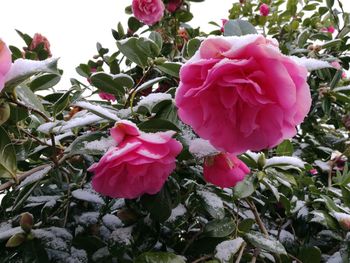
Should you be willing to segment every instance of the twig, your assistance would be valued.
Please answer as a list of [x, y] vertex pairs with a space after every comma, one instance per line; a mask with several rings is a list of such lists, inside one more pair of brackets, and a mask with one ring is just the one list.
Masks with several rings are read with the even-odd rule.
[[267, 237], [269, 236], [268, 232], [261, 219], [258, 212], [256, 207], [253, 202], [250, 202], [247, 198], [246, 201], [253, 213], [259, 227], [261, 232]]
[[202, 257], [197, 259], [191, 262], [194, 263], [198, 263], [205, 260], [212, 258], [212, 256], [210, 255], [205, 255], [207, 256], [202, 256]]
[[[39, 171], [49, 166], [53, 166], [50, 164], [46, 164], [39, 166], [32, 169], [21, 174], [17, 177], [17, 184], [18, 183], [22, 181], [26, 178], [34, 173]], [[6, 190], [7, 189], [16, 183], [14, 180], [10, 180], [5, 183], [1, 185], [0, 186], [0, 191]]]
[[251, 263], [255, 263], [260, 252], [260, 249], [256, 248], [255, 247], [254, 253], [252, 258]]
[[293, 259], [299, 263], [304, 263], [302, 261], [291, 254], [288, 253], [288, 256]]
[[36, 113], [42, 117], [46, 122], [51, 122], [51, 120], [42, 112], [36, 109], [26, 105], [16, 100], [12, 100], [12, 102], [19, 106], [28, 110], [29, 111], [35, 112]]
[[243, 255], [244, 250], [247, 244], [244, 242], [241, 247], [239, 251], [239, 253], [235, 262], [236, 263], [240, 263], [240, 261]]

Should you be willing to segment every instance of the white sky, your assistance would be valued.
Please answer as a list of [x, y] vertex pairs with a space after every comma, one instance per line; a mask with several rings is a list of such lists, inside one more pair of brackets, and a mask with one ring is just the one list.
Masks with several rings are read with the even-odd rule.
[[[33, 36], [37, 31], [48, 38], [51, 44], [51, 49], [54, 57], [61, 57], [59, 65], [65, 72], [63, 76], [64, 80], [60, 85], [63, 89], [68, 89], [69, 82], [69, 78], [78, 76], [75, 72], [75, 67], [91, 58], [96, 52], [96, 42], [100, 42], [105, 47], [114, 48], [115, 42], [111, 34], [111, 28], [116, 28], [117, 23], [120, 21], [126, 29], [128, 16], [123, 13], [126, 6], [130, 5], [132, 0], [51, 0], [8, 0], [1, 4], [0, 26], [0, 36], [6, 43], [20, 47], [25, 46], [23, 42], [13, 29], [18, 29], [23, 32]], [[214, 28], [207, 22], [214, 21], [220, 23], [220, 19], [228, 17], [228, 11], [233, 2], [237, 2], [239, 0], [207, 0], [201, 3], [193, 3], [191, 8], [195, 18], [189, 23], [193, 26], [200, 26], [204, 31], [208, 31]], [[344, 6], [346, 11], [350, 11], [350, 0], [342, 0]]]

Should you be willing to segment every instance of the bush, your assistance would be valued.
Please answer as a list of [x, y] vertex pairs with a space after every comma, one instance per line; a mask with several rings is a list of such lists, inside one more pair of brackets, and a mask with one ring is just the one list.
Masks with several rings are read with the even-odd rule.
[[[84, 81], [72, 78], [69, 90], [54, 89], [63, 74], [51, 54], [49, 41], [38, 33], [33, 37], [18, 31], [28, 47], [23, 50], [10, 45], [13, 63], [8, 70], [5, 59], [0, 60], [0, 111], [0, 189], [2, 193], [0, 235], [0, 262], [272, 262], [350, 262], [350, 172], [348, 168], [349, 146], [349, 81], [344, 70], [349, 70], [349, 13], [344, 12], [341, 0], [307, 0], [303, 5], [296, 0], [265, 1], [243, 0], [233, 4], [223, 26], [210, 21], [217, 29], [207, 34], [186, 24], [192, 19], [191, 4], [202, 0], [156, 0], [148, 2], [135, 0], [125, 11], [131, 15], [126, 26], [121, 24], [111, 32], [116, 41], [116, 50], [108, 50], [98, 43], [96, 56], [75, 68]], [[138, 13], [152, 4], [156, 13], [151, 20]], [[9, 56], [6, 45], [0, 41], [0, 59]], [[238, 94], [230, 96], [221, 93], [225, 83]], [[226, 66], [214, 77], [205, 78], [221, 65], [218, 61]], [[252, 52], [252, 60], [244, 58], [245, 52]], [[184, 95], [185, 88], [192, 89], [192, 95]], [[228, 107], [238, 96], [236, 108]], [[252, 72], [247, 61], [255, 63]]]

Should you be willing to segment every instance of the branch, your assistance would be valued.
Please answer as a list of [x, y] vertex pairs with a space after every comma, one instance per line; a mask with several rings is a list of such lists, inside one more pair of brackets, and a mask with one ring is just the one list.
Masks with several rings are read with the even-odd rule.
[[0, 191], [3, 191], [9, 188], [14, 185], [14, 184], [19, 183], [29, 176], [36, 172], [37, 172], [49, 166], [53, 166], [50, 164], [46, 164], [39, 166], [32, 169], [23, 173], [18, 176], [17, 177], [17, 182], [13, 180], [10, 180], [5, 183], [1, 185], [0, 186]]
[[269, 236], [268, 232], [261, 219], [256, 207], [253, 202], [250, 202], [247, 198], [246, 201], [254, 215], [255, 219], [256, 220], [261, 232], [267, 237]]

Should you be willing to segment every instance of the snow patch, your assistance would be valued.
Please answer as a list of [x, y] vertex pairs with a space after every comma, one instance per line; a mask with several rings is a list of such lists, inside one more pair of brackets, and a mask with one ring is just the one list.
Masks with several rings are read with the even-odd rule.
[[99, 140], [97, 140], [89, 142], [84, 142], [84, 148], [88, 150], [95, 150], [99, 151], [104, 152], [108, 151], [109, 149], [116, 146], [117, 144], [115, 140], [111, 137], [103, 137]]
[[170, 217], [167, 220], [167, 222], [173, 222], [179, 217], [183, 216], [186, 212], [187, 211], [184, 205], [183, 204], [179, 204], [178, 206], [173, 209], [172, 210]]
[[46, 166], [48, 167], [44, 167], [42, 170], [35, 172], [29, 176], [24, 179], [17, 188], [18, 189], [23, 187], [27, 185], [38, 181], [45, 177], [47, 174], [52, 168], [52, 166]]
[[219, 262], [225, 263], [230, 261], [231, 256], [237, 253], [244, 242], [245, 241], [241, 238], [239, 237], [233, 240], [229, 240], [222, 242], [216, 246], [216, 250], [215, 257], [221, 261]]
[[328, 62], [311, 58], [303, 57], [290, 56], [291, 59], [298, 64], [305, 67], [308, 71], [311, 71], [319, 69], [328, 68], [332, 68], [333, 66]]
[[90, 190], [82, 189], [77, 189], [72, 192], [72, 196], [77, 199], [89, 202], [97, 203], [102, 205], [105, 203], [103, 199], [95, 193]]
[[198, 158], [202, 158], [207, 156], [211, 156], [219, 153], [221, 151], [219, 151], [211, 145], [209, 141], [199, 138], [197, 138], [189, 142], [189, 151]]
[[133, 226], [129, 226], [129, 227], [122, 228], [116, 229], [116, 230], [112, 232], [111, 237], [113, 240], [119, 243], [126, 245], [130, 245], [132, 241], [132, 234]]

